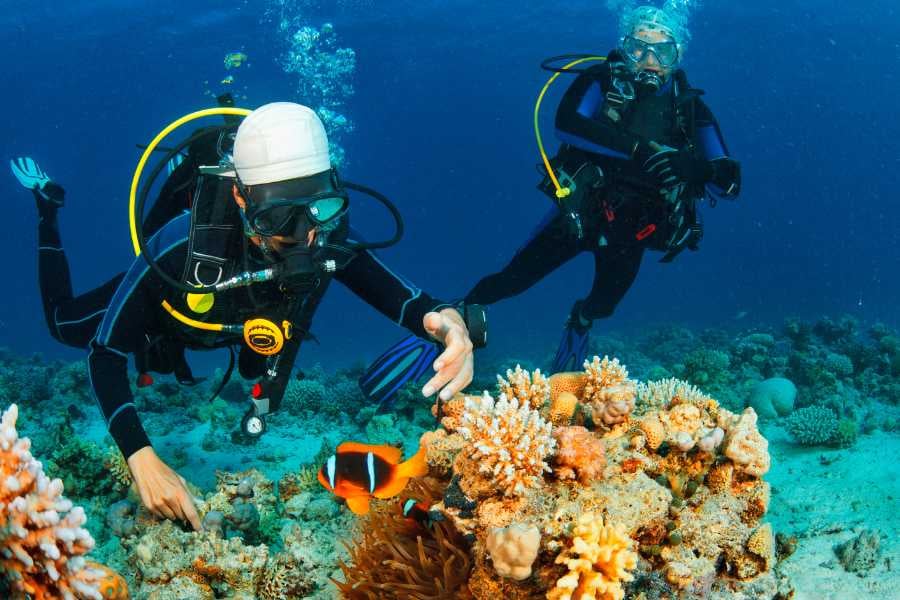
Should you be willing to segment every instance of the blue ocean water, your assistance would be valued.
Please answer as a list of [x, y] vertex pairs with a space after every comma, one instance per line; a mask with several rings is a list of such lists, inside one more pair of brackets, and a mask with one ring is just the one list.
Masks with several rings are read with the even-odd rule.
[[[744, 191], [739, 201], [704, 210], [707, 231], [699, 253], [686, 253], [671, 265], [659, 265], [648, 255], [635, 285], [607, 327], [625, 331], [650, 323], [680, 322], [702, 326], [727, 325], [740, 315], [748, 322], [780, 322], [784, 317], [841, 314], [896, 324], [900, 249], [896, 232], [899, 123], [890, 100], [899, 88], [896, 39], [900, 24], [894, 2], [878, 0], [864, 4], [808, 1], [733, 3], [707, 1], [692, 14], [693, 40], [684, 65], [693, 84], [705, 89], [732, 151], [744, 164]], [[377, 187], [397, 201], [407, 222], [407, 235], [401, 245], [382, 254], [391, 265], [430, 292], [447, 298], [463, 295], [482, 275], [502, 267], [548, 208], [548, 199], [535, 190], [537, 156], [530, 121], [534, 99], [546, 76], [537, 66], [545, 56], [569, 52], [605, 52], [615, 44], [615, 16], [598, 2], [565, 3], [387, 2], [303, 3], [301, 12], [313, 27], [333, 21], [340, 44], [356, 50], [355, 94], [345, 106], [356, 127], [345, 139], [348, 177]], [[235, 73], [240, 104], [251, 107], [275, 100], [295, 100], [296, 76], [284, 73], [278, 61], [286, 46], [264, 2], [133, 2], [11, 3], [1, 15], [5, 122], [0, 153], [5, 158], [28, 153], [69, 190], [61, 225], [77, 292], [97, 285], [130, 262], [125, 203], [138, 145], [179, 115], [211, 104], [227, 51], [244, 51], [250, 66]], [[7, 212], [0, 250], [7, 259], [4, 310], [0, 318], [0, 344], [21, 352], [65, 353], [45, 332], [35, 281], [35, 216], [30, 200], [11, 176], [0, 179]], [[521, 296], [491, 310], [493, 349], [552, 346], [572, 300], [589, 289], [592, 263], [582, 256]], [[399, 334], [396, 328], [342, 290], [332, 290], [316, 321], [321, 346], [309, 346], [303, 357], [331, 363], [369, 357]], [[368, 206], [357, 208], [353, 222], [374, 235], [387, 230], [379, 211]], [[564, 82], [548, 96], [543, 118], [548, 126]]]

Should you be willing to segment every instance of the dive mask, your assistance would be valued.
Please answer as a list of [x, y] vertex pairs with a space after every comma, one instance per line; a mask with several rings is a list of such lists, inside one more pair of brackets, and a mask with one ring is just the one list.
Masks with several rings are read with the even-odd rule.
[[250, 190], [238, 183], [241, 194], [249, 201], [244, 215], [246, 224], [252, 233], [267, 237], [279, 235], [288, 236], [294, 235], [298, 229], [299, 221], [303, 218], [310, 227], [325, 227], [334, 223], [348, 211], [349, 199], [345, 190], [340, 188], [310, 195], [305, 193], [308, 189], [308, 182], [300, 182], [296, 179], [256, 186]]
[[677, 43], [674, 41], [667, 41], [651, 43], [629, 35], [624, 37], [621, 44], [624, 55], [631, 61], [635, 63], [639, 63], [646, 59], [647, 53], [652, 53], [660, 65], [665, 68], [671, 67], [677, 63], [679, 56]]

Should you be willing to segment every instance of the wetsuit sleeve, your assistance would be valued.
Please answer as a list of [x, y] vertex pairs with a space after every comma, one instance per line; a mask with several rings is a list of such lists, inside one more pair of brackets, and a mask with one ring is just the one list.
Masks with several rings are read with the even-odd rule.
[[707, 105], [698, 98], [695, 109], [697, 143], [703, 157], [713, 165], [713, 174], [711, 182], [706, 185], [707, 192], [714, 198], [733, 198], [739, 195], [741, 184], [741, 172], [740, 163], [734, 159], [729, 152], [717, 120]]
[[[90, 348], [88, 363], [91, 386], [110, 433], [123, 455], [128, 458], [138, 450], [151, 444], [138, 416], [128, 378], [128, 355], [142, 348], [150, 324], [160, 312], [159, 300], [162, 296], [163, 284], [150, 270], [142, 258], [136, 258], [122, 280], [114, 294]], [[149, 241], [149, 251], [161, 261], [183, 262], [186, 245], [186, 230], [187, 218], [183, 216], [184, 223], [170, 223]], [[185, 232], [184, 237], [179, 233], [182, 228]]]
[[610, 67], [605, 63], [578, 76], [565, 93], [557, 111], [555, 124], [557, 137], [562, 142], [588, 152], [600, 154], [622, 159], [630, 159], [645, 140], [639, 136], [627, 131], [601, 112], [610, 83]]
[[381, 313], [417, 336], [428, 339], [429, 337], [423, 326], [423, 317], [429, 312], [449, 307], [451, 304], [437, 300], [391, 270], [372, 251], [365, 251], [358, 254], [345, 268], [338, 271], [336, 278], [352, 292]]

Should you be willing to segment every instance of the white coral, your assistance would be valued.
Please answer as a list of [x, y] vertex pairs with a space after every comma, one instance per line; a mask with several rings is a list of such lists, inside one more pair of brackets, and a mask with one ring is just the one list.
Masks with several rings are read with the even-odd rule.
[[510, 401], [504, 393], [496, 400], [486, 392], [480, 397], [466, 397], [462, 425], [457, 431], [469, 442], [467, 452], [480, 461], [479, 472], [494, 478], [497, 484], [507, 496], [522, 495], [528, 487], [535, 487], [541, 483], [543, 474], [552, 471], [545, 460], [553, 453], [556, 443], [551, 434], [552, 425], [543, 419], [538, 412], [514, 398]]
[[598, 425], [602, 423], [608, 426], [624, 422], [635, 408], [636, 382], [628, 378], [628, 371], [616, 358], [610, 359], [607, 355], [601, 360], [598, 356], [594, 356], [592, 361], [584, 361], [584, 366], [587, 379], [584, 390], [584, 401], [589, 405], [594, 423]]
[[486, 547], [490, 555], [495, 569], [500, 576], [520, 581], [529, 577], [532, 572], [532, 565], [537, 557], [540, 544], [541, 534], [537, 527], [515, 523], [507, 527], [491, 529], [486, 538]]
[[655, 410], [667, 409], [673, 399], [677, 397], [682, 403], [699, 404], [704, 404], [712, 399], [698, 388], [687, 382], [676, 378], [669, 378], [660, 380], [638, 383], [636, 389], [637, 401], [636, 414], [643, 414]]
[[550, 382], [538, 369], [531, 373], [517, 364], [515, 370], [507, 370], [505, 379], [497, 374], [499, 392], [510, 398], [515, 398], [523, 405], [527, 404], [531, 408], [539, 410], [550, 398]]

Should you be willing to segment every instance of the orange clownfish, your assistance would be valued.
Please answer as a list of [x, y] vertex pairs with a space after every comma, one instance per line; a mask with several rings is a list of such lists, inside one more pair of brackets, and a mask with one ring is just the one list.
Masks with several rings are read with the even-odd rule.
[[338, 446], [336, 453], [330, 457], [318, 472], [318, 480], [327, 490], [344, 499], [352, 512], [359, 515], [366, 514], [369, 510], [369, 502], [372, 497], [383, 499], [390, 498], [402, 492], [410, 478], [426, 475], [428, 470], [425, 458], [425, 451], [422, 447], [413, 457], [401, 463], [402, 454], [400, 449], [390, 446], [380, 446], [351, 442], [345, 442]]

